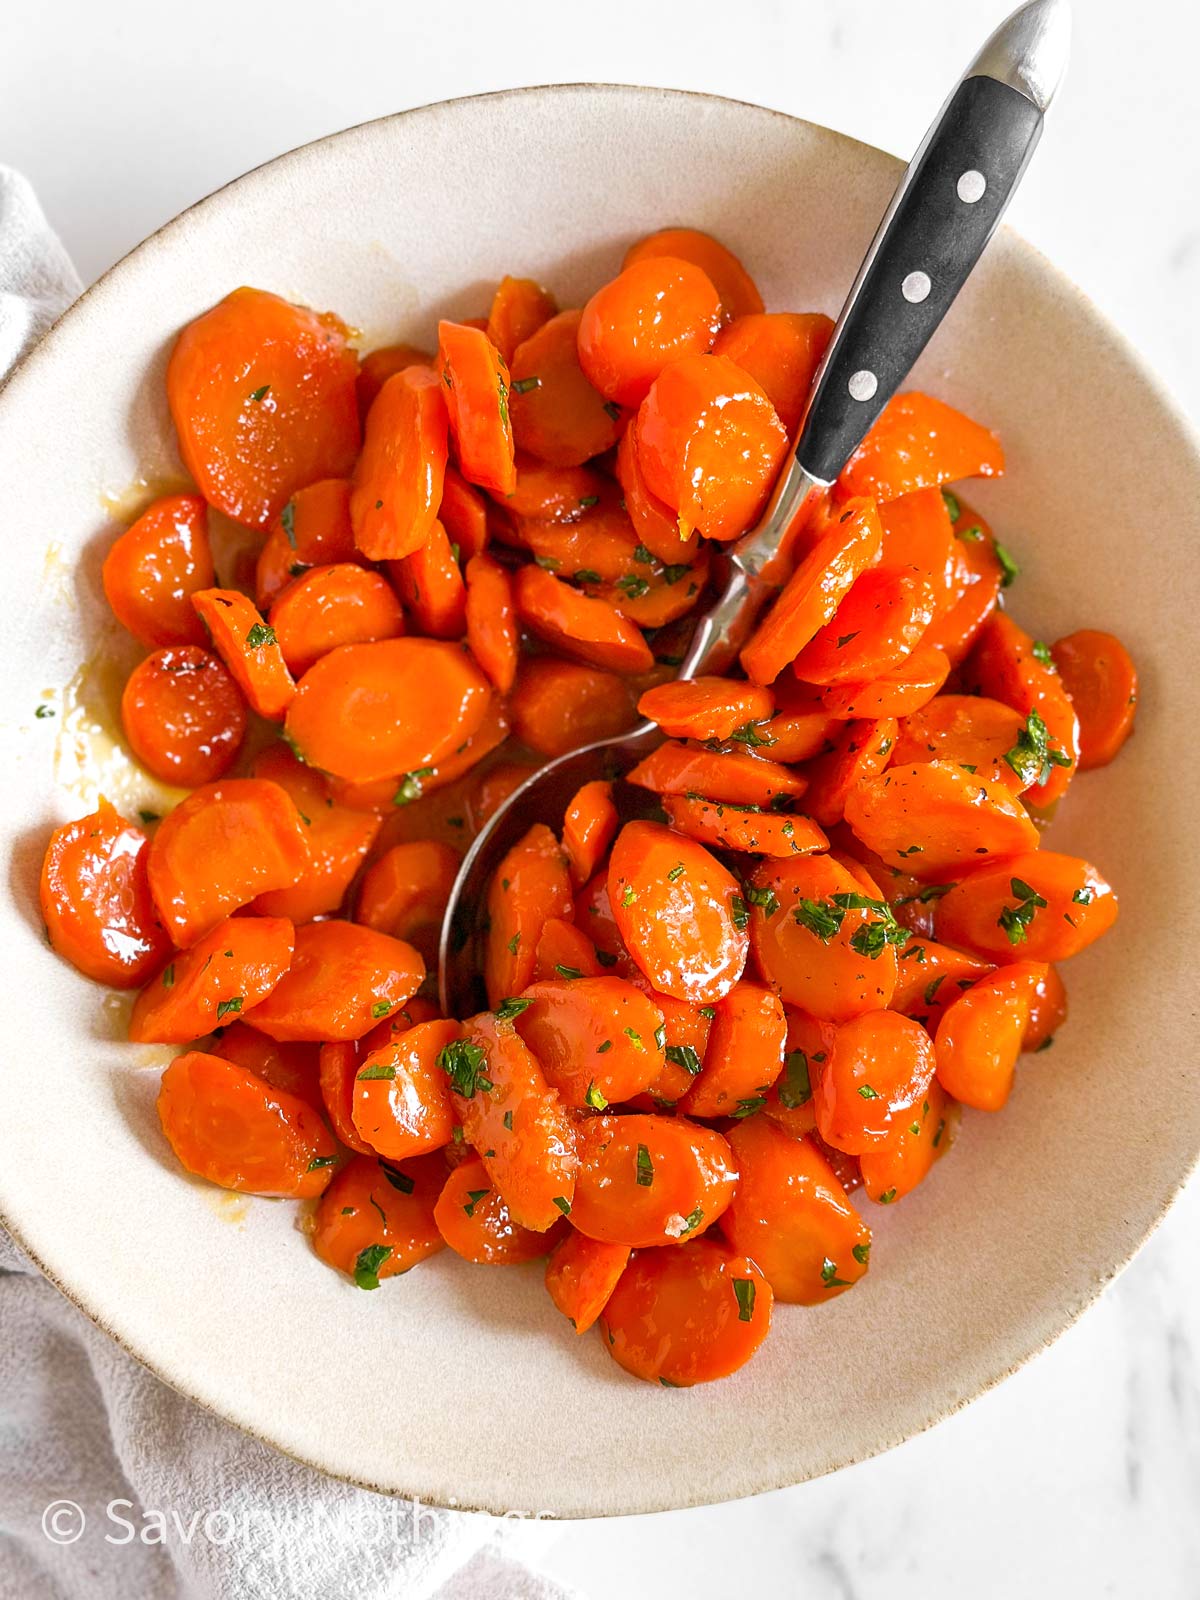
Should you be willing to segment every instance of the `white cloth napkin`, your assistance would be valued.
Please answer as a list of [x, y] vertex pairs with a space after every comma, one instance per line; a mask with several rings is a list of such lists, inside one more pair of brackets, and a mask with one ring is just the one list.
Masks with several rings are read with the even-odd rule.
[[[55, 1290], [0, 1229], [0, 1600], [572, 1600], [569, 1592], [512, 1557], [522, 1542], [520, 1524], [421, 1507], [351, 1488], [280, 1455], [180, 1396], [142, 1368]], [[24, 178], [0, 166], [0, 379], [80, 291], [80, 281]]]

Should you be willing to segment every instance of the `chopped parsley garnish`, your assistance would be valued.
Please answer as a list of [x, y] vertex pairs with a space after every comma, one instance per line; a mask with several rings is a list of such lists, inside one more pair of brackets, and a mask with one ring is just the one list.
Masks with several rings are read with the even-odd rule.
[[506, 948], [509, 954], [515, 956], [517, 953], [521, 940], [521, 933], [518, 931], [507, 941]]
[[[513, 1131], [513, 1112], [510, 1110], [504, 1113], [503, 1121], [503, 1125], [506, 1131]], [[460, 1132], [462, 1130], [455, 1130]]]
[[626, 1037], [628, 1037], [633, 1045], [635, 1051], [644, 1052], [645, 1048], [644, 1042], [640, 1034], [630, 1026], [626, 1026], [623, 1031]]
[[310, 1162], [306, 1170], [309, 1172], [326, 1168], [335, 1164], [337, 1157], [333, 1155], [314, 1157]]
[[620, 420], [622, 414], [620, 405], [612, 401], [606, 401], [602, 408], [612, 421]]
[[665, 1059], [669, 1062], [680, 1067], [692, 1076], [698, 1075], [701, 1069], [701, 1063], [699, 1055], [691, 1045], [668, 1045], [665, 1050]]
[[748, 927], [749, 913], [745, 900], [740, 894], [734, 894], [731, 898], [730, 906], [732, 920], [736, 930], [741, 931]]
[[879, 1094], [871, 1085], [864, 1083], [857, 1090], [858, 1095], [865, 1100], [876, 1100], [880, 1098]]
[[284, 507], [280, 515], [280, 522], [289, 545], [294, 551], [298, 548], [295, 534], [294, 523], [295, 511], [293, 502], [289, 501]]
[[423, 780], [433, 775], [434, 767], [423, 767], [408, 773], [404, 778], [393, 796], [393, 804], [398, 806], [412, 803], [423, 794]]
[[852, 1254], [855, 1260], [861, 1265], [866, 1265], [869, 1260], [870, 1251], [871, 1247], [870, 1242], [858, 1243], [852, 1247]]
[[636, 892], [631, 885], [627, 885], [623, 893], [621, 903], [623, 907], [627, 907], [633, 904], [637, 898]]
[[563, 1196], [555, 1196], [552, 1203], [561, 1211], [564, 1216], [569, 1216], [571, 1212], [571, 1202]]
[[395, 1064], [379, 1063], [360, 1070], [356, 1075], [358, 1081], [393, 1081], [396, 1076]]
[[514, 380], [510, 386], [511, 394], [521, 395], [541, 387], [541, 380], [539, 376], [530, 376], [525, 378]]
[[736, 1108], [730, 1114], [732, 1118], [740, 1120], [748, 1117], [760, 1111], [766, 1102], [764, 1096], [757, 1096], [738, 1100]]
[[821, 1268], [821, 1277], [822, 1283], [825, 1288], [848, 1286], [848, 1280], [840, 1279], [837, 1275], [837, 1263], [830, 1258], [825, 1257]]
[[515, 997], [507, 997], [494, 1012], [498, 1021], [507, 1021], [519, 1015], [533, 1003], [532, 1000]]
[[1029, 927], [1038, 910], [1047, 907], [1047, 900], [1022, 879], [1014, 877], [1010, 881], [1010, 891], [1019, 903], [1014, 907], [1005, 906], [997, 919], [997, 924], [1006, 934], [1010, 944], [1015, 946], [1027, 939]]
[[897, 1192], [896, 1188], [892, 1187], [880, 1194], [878, 1198], [878, 1203], [883, 1204], [890, 1204], [895, 1200]]
[[480, 1190], [468, 1191], [468, 1202], [462, 1207], [467, 1217], [473, 1217], [476, 1206], [480, 1200], [490, 1193], [489, 1187]]
[[640, 1143], [637, 1147], [636, 1160], [636, 1182], [638, 1187], [649, 1187], [653, 1185], [654, 1179], [654, 1171], [653, 1162], [647, 1146]]
[[1033, 657], [1043, 665], [1053, 668], [1053, 660], [1049, 646], [1044, 641], [1036, 640], [1032, 643], [1031, 650]]
[[824, 903], [801, 897], [793, 910], [793, 916], [797, 923], [813, 934], [824, 943], [830, 942], [840, 930], [844, 914], [839, 914], [835, 909]]
[[276, 632], [273, 627], [263, 623], [255, 623], [249, 630], [246, 636], [245, 645], [247, 650], [253, 650], [278, 644]]
[[765, 916], [771, 918], [779, 908], [779, 903], [774, 890], [768, 887], [758, 887], [750, 885], [745, 885], [745, 899], [750, 905], [757, 906], [762, 909]]
[[796, 1049], [787, 1054], [782, 1075], [780, 1079], [779, 1094], [780, 1103], [786, 1108], [793, 1109], [811, 1099], [812, 1091], [808, 1057], [804, 1050]]
[[402, 1172], [391, 1168], [386, 1165], [382, 1165], [383, 1175], [392, 1187], [403, 1194], [413, 1194], [415, 1186], [413, 1178]]
[[371, 1015], [373, 1019], [378, 1020], [384, 1017], [392, 1009], [392, 1003], [385, 999], [373, 1003], [371, 1010]]
[[666, 875], [669, 882], [675, 882], [683, 875], [686, 869], [684, 863], [680, 863], [668, 871]]
[[597, 1046], [597, 1053], [603, 1054], [612, 1049], [612, 1039], [603, 1041], [600, 1045]]
[[251, 402], [257, 403], [262, 401], [270, 391], [270, 384], [259, 387], [251, 392], [248, 397]]
[[630, 574], [617, 580], [615, 587], [623, 591], [630, 600], [639, 599], [649, 592], [650, 585], [646, 579], [638, 575]]
[[56, 713], [54, 709], [47, 704], [43, 703], [37, 706], [35, 710], [35, 717], [40, 720], [54, 717]]
[[998, 540], [993, 540], [993, 548], [1001, 569], [1001, 588], [1008, 588], [1020, 573], [1020, 567], [1006, 547]]
[[451, 1080], [453, 1089], [464, 1098], [473, 1098], [478, 1087], [492, 1087], [482, 1071], [487, 1065], [486, 1053], [481, 1047], [466, 1040], [456, 1040], [446, 1045], [439, 1053], [437, 1059], [438, 1064]]
[[1077, 889], [1073, 893], [1072, 898], [1073, 902], [1086, 905], [1092, 903], [1094, 896], [1094, 892], [1091, 887], [1086, 885]]
[[176, 976], [174, 963], [170, 963], [164, 969], [161, 978], [162, 987], [170, 988], [174, 985]]
[[585, 1094], [585, 1101], [587, 1105], [599, 1111], [603, 1111], [608, 1106], [608, 1100], [596, 1086], [594, 1080], [589, 1085]]
[[961, 504], [956, 495], [950, 490], [943, 488], [941, 492], [947, 512], [952, 522], [957, 522], [962, 516]]
[[1061, 749], [1051, 748], [1047, 725], [1035, 707], [1029, 713], [1025, 726], [1018, 735], [1017, 743], [1002, 758], [1026, 786], [1045, 783], [1053, 766], [1071, 766], [1071, 758]]
[[682, 1232], [687, 1233], [691, 1232], [698, 1228], [703, 1220], [704, 1214], [702, 1208], [697, 1207], [684, 1219]]
[[381, 1244], [373, 1244], [360, 1251], [357, 1257], [354, 1272], [354, 1279], [359, 1289], [370, 1290], [377, 1289], [380, 1285], [378, 1270], [393, 1254], [392, 1247]]
[[747, 1322], [752, 1319], [756, 1295], [756, 1283], [750, 1279], [734, 1278], [733, 1285], [738, 1307], [738, 1317], [740, 1321]]
[[580, 979], [583, 975], [580, 969], [568, 965], [560, 964], [555, 964], [555, 972], [564, 979], [569, 980]]
[[218, 1024], [227, 1015], [231, 1013], [240, 1013], [243, 1006], [243, 996], [238, 995], [218, 1002], [216, 1016]]

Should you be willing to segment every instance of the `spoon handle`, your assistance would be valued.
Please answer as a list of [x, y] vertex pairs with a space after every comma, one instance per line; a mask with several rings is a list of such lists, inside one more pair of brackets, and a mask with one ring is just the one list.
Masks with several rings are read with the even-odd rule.
[[1045, 113], [1064, 70], [1069, 37], [1067, 0], [1030, 0], [996, 30], [953, 91], [904, 174], [857, 274], [816, 377], [806, 416], [762, 521], [733, 547], [728, 587], [699, 625], [679, 676], [721, 670], [731, 664], [773, 588], [764, 571], [780, 554], [808, 499], [831, 484], [916, 362], [982, 254], [1022, 176], [1041, 135]]

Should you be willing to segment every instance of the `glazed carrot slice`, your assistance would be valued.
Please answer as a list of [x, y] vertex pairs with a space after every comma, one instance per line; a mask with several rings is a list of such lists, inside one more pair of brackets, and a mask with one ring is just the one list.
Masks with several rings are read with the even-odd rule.
[[786, 1006], [787, 1028], [783, 1069], [768, 1093], [763, 1111], [765, 1117], [795, 1140], [814, 1132], [816, 1123], [813, 1087], [817, 1071], [832, 1049], [835, 1025], [813, 1017], [796, 1007]]
[[160, 918], [178, 947], [188, 947], [228, 915], [266, 891], [293, 887], [308, 868], [311, 858], [304, 823], [291, 797], [277, 784], [259, 779], [233, 779], [200, 787], [170, 813], [158, 827], [148, 853], [148, 882]]
[[270, 627], [274, 630], [282, 656], [293, 678], [299, 679], [317, 660], [339, 646], [395, 637], [405, 632], [403, 611], [394, 591], [383, 577], [350, 562], [318, 567], [297, 577], [276, 597], [269, 614]]
[[380, 818], [337, 804], [331, 795], [329, 782], [321, 773], [299, 761], [281, 741], [261, 751], [252, 764], [253, 777], [276, 783], [290, 795], [303, 821], [309, 850], [309, 864], [302, 878], [291, 887], [266, 891], [255, 898], [252, 909], [265, 916], [285, 916], [298, 925], [338, 910], [380, 827]]
[[854, 719], [846, 723], [833, 748], [810, 764], [805, 808], [820, 825], [829, 829], [843, 817], [850, 797], [865, 780], [872, 779], [885, 770], [892, 756], [899, 725], [894, 717]]
[[319, 1085], [323, 1103], [330, 1123], [339, 1141], [348, 1148], [373, 1157], [375, 1153], [356, 1131], [352, 1115], [357, 1068], [363, 1052], [361, 1041], [335, 1041], [319, 1044]]
[[787, 1002], [822, 1020], [840, 1022], [889, 1005], [897, 982], [896, 946], [906, 938], [883, 901], [864, 894], [854, 876], [827, 856], [816, 855], [784, 860], [764, 860], [750, 879], [750, 937], [760, 975]]
[[239, 1017], [259, 1004], [279, 982], [292, 961], [295, 938], [293, 925], [284, 918], [242, 917], [225, 919], [192, 947], [176, 955], [141, 991], [133, 1008], [128, 1037], [137, 1043], [185, 1042], [205, 1034], [229, 1016]]
[[960, 567], [964, 545], [956, 539], [947, 498], [939, 488], [930, 487], [880, 505], [879, 514], [882, 531], [881, 564], [888, 567], [913, 569], [931, 583], [937, 615], [945, 614], [959, 597], [962, 575]]
[[639, 714], [658, 724], [669, 737], [677, 739], [707, 739], [728, 740], [740, 729], [748, 729], [770, 718], [776, 708], [770, 691], [757, 685], [718, 677], [709, 676], [688, 680], [678, 680], [659, 685], [646, 691], [638, 702]]
[[727, 356], [753, 377], [765, 391], [790, 436], [796, 432], [806, 408], [812, 383], [833, 331], [833, 321], [823, 314], [758, 313], [739, 316], [724, 328], [713, 347], [715, 354]]
[[728, 1376], [746, 1364], [769, 1332], [772, 1302], [771, 1287], [754, 1261], [734, 1254], [715, 1238], [702, 1238], [672, 1249], [634, 1255], [607, 1303], [600, 1319], [610, 1356], [634, 1376], [672, 1388], [690, 1386]]
[[96, 812], [60, 827], [51, 834], [40, 873], [39, 903], [48, 938], [56, 952], [91, 979], [121, 989], [139, 987], [164, 960], [172, 944], [155, 908], [148, 879], [148, 841], [145, 832], [120, 816], [108, 801], [101, 797]]
[[568, 807], [564, 817], [562, 842], [572, 880], [576, 887], [583, 886], [596, 872], [616, 833], [618, 822], [617, 812], [612, 799], [612, 783], [602, 780], [596, 780], [582, 786]]
[[484, 1012], [463, 1024], [463, 1037], [443, 1050], [439, 1061], [449, 1080], [453, 1104], [467, 1141], [479, 1152], [490, 1179], [517, 1223], [542, 1234], [572, 1210], [578, 1165], [575, 1128], [557, 1092], [549, 1084], [538, 1063], [515, 1030], [511, 1019]]
[[1002, 475], [1005, 467], [1004, 452], [996, 436], [947, 404], [922, 393], [910, 392], [894, 396], [844, 469], [838, 483], [852, 495], [871, 495], [883, 503], [923, 489], [969, 477]]
[[167, 397], [184, 464], [208, 502], [239, 522], [265, 529], [295, 491], [319, 479], [347, 475], [359, 450], [360, 434], [356, 395], [357, 360], [341, 322], [330, 314], [319, 314], [257, 289], [240, 288], [188, 325], [177, 338], [166, 370]]
[[857, 579], [831, 619], [805, 646], [792, 665], [799, 680], [825, 685], [868, 681], [896, 669], [916, 646], [934, 616], [935, 596], [928, 580], [908, 570], [880, 566], [864, 573]]
[[605, 495], [607, 480], [593, 468], [583, 465], [564, 467], [549, 464], [518, 452], [516, 459], [517, 483], [515, 490], [500, 501], [504, 508], [517, 523], [525, 519], [555, 522], [573, 522]]
[[741, 653], [741, 662], [748, 676], [756, 683], [772, 684], [782, 670], [832, 618], [856, 579], [878, 559], [883, 534], [873, 500], [850, 500], [803, 559]]
[[650, 491], [677, 513], [681, 530], [686, 536], [695, 530], [710, 538], [728, 542], [751, 527], [761, 513], [787, 449], [788, 436], [764, 390], [729, 358], [703, 354], [686, 356], [669, 364], [655, 380], [636, 414], [638, 463]]
[[1063, 797], [1078, 764], [1079, 726], [1076, 713], [1047, 650], [1039, 651], [1034, 640], [1005, 613], [995, 612], [985, 624], [963, 669], [964, 687], [1011, 705], [1026, 718], [1026, 729], [1012, 752], [1011, 764], [1028, 786], [1027, 802], [1045, 808]]
[[647, 486], [638, 457], [636, 416], [630, 420], [618, 446], [616, 470], [628, 514], [640, 541], [660, 560], [671, 563], [690, 561], [699, 547], [699, 536], [694, 530], [684, 535], [677, 514]]
[[456, 1253], [472, 1263], [490, 1265], [513, 1265], [533, 1260], [545, 1254], [552, 1244], [553, 1231], [532, 1231], [517, 1223], [479, 1159], [471, 1159], [458, 1166], [447, 1178], [434, 1210], [435, 1221], [443, 1239]]
[[358, 1287], [368, 1290], [377, 1288], [382, 1280], [404, 1273], [443, 1248], [445, 1243], [435, 1223], [434, 1208], [443, 1186], [446, 1168], [440, 1158], [424, 1157], [394, 1168], [369, 1158], [359, 1157], [346, 1165], [333, 1180], [317, 1205], [312, 1239], [315, 1252], [324, 1262], [354, 1279]]
[[637, 821], [626, 824], [618, 834], [610, 858], [607, 879], [612, 913], [625, 946], [651, 985], [676, 999], [709, 1006], [723, 999], [742, 975], [749, 948], [746, 906], [736, 880], [704, 847], [658, 823]]
[[447, 452], [448, 417], [441, 381], [433, 368], [412, 365], [385, 381], [368, 414], [362, 451], [354, 471], [350, 508], [356, 547], [371, 560], [400, 559], [420, 548], [427, 538], [441, 501]]
[[484, 965], [484, 974], [489, 1004], [496, 1007], [507, 997], [519, 995], [532, 979], [538, 941], [546, 921], [552, 917], [571, 918], [574, 908], [566, 859], [558, 841], [544, 824], [538, 823], [503, 857], [489, 885], [487, 904], [488, 928]]
[[772, 742], [769, 746], [772, 758], [786, 765], [807, 760], [831, 749], [834, 741], [842, 732], [838, 719], [829, 714], [818, 691], [800, 683], [789, 674], [777, 680], [772, 690], [777, 706], [776, 713], [761, 730], [762, 736]]
[[860, 782], [846, 799], [846, 819], [857, 836], [889, 865], [907, 871], [922, 879], [940, 881], [970, 868], [987, 855], [1006, 855], [1035, 848], [1039, 838], [1035, 825], [1007, 786], [985, 782], [956, 764], [937, 761], [888, 769], [883, 775]]
[[242, 696], [232, 677], [217, 657], [193, 645], [162, 648], [142, 660], [131, 673], [121, 697], [121, 720], [125, 737], [136, 758], [152, 773], [166, 782], [194, 787], [219, 777], [234, 761], [245, 735], [246, 715]]
[[823, 831], [803, 815], [786, 816], [765, 812], [754, 806], [738, 806], [727, 802], [711, 801], [690, 795], [665, 795], [662, 803], [671, 827], [699, 843], [724, 849], [767, 856], [788, 857], [828, 848], [828, 840]]
[[643, 993], [621, 977], [561, 977], [527, 987], [518, 1001], [508, 1001], [507, 1009], [514, 1012], [517, 1031], [536, 1058], [546, 1078], [569, 1108], [602, 1110], [611, 1103], [629, 1100], [646, 1088], [663, 1071], [665, 1040], [662, 1011]]
[[364, 423], [371, 406], [386, 381], [397, 373], [414, 366], [433, 366], [436, 357], [412, 345], [401, 343], [376, 349], [361, 359], [357, 383], [357, 395], [360, 415]]
[[500, 282], [493, 298], [487, 322], [487, 336], [500, 352], [506, 363], [511, 365], [515, 350], [556, 314], [558, 309], [553, 296], [534, 280], [506, 275]]
[[295, 693], [295, 684], [282, 655], [274, 628], [266, 622], [251, 601], [237, 590], [210, 589], [193, 593], [192, 604], [207, 628], [212, 642], [252, 709], [269, 720], [278, 721], [282, 719]]
[[554, 1304], [567, 1318], [578, 1335], [586, 1332], [595, 1322], [603, 1310], [630, 1258], [630, 1250], [626, 1246], [590, 1239], [572, 1229], [555, 1247], [546, 1265], [545, 1279], [547, 1290]]
[[[711, 564], [708, 547], [702, 547], [690, 565], [652, 566], [645, 573], [640, 569], [614, 583], [592, 584], [585, 573], [583, 584], [585, 592], [607, 601], [624, 617], [643, 629], [661, 629], [687, 615], [700, 601], [708, 582]], [[650, 553], [643, 551], [638, 560]]]
[[538, 940], [533, 975], [534, 984], [564, 977], [595, 977], [601, 975], [602, 969], [595, 947], [583, 932], [572, 922], [562, 918], [551, 918], [545, 924]]
[[149, 649], [170, 645], [202, 645], [206, 639], [203, 628], [191, 605], [191, 594], [213, 585], [213, 566], [207, 527], [207, 507], [200, 495], [182, 494], [159, 498], [119, 536], [108, 553], [101, 572], [106, 597], [119, 622]]
[[441, 1051], [460, 1035], [458, 1023], [434, 1019], [394, 1036], [389, 1043], [361, 1057], [356, 1068], [352, 1106], [353, 1124], [363, 1140], [385, 1158], [397, 1160], [442, 1148], [452, 1137], [454, 1120], [446, 1076], [437, 1062]]
[[895, 668], [870, 682], [835, 684], [821, 691], [821, 706], [832, 717], [839, 719], [865, 718], [874, 719], [907, 717], [933, 700], [945, 683], [950, 671], [950, 659], [943, 651], [920, 644]]
[[516, 485], [512, 427], [509, 414], [509, 369], [505, 358], [484, 332], [445, 319], [438, 324], [438, 370], [442, 378], [451, 434], [460, 471], [466, 480], [501, 496], [512, 492]]
[[256, 565], [256, 599], [260, 610], [265, 613], [286, 586], [310, 568], [349, 562], [363, 564], [366, 559], [355, 547], [349, 509], [350, 483], [344, 479], [326, 479], [297, 491], [272, 524]]
[[651, 256], [631, 264], [594, 294], [583, 310], [577, 334], [580, 364], [590, 383], [608, 400], [629, 408], [639, 405], [666, 364], [683, 356], [708, 353], [721, 326], [721, 306], [717, 291], [703, 270], [687, 260], [665, 256]]
[[1107, 765], [1116, 755], [1133, 730], [1138, 690], [1137, 670], [1128, 652], [1115, 635], [1085, 628], [1058, 640], [1051, 648], [1052, 658], [1079, 720], [1079, 770], [1084, 771]]
[[657, 567], [652, 552], [641, 548], [631, 520], [620, 504], [615, 484], [599, 485], [571, 517], [512, 517], [504, 536], [530, 552], [540, 565], [576, 583], [598, 584], [626, 579], [631, 583], [640, 575], [649, 575]]
[[588, 1237], [638, 1248], [667, 1245], [698, 1236], [720, 1217], [732, 1198], [739, 1175], [727, 1142], [721, 1134], [680, 1117], [606, 1114], [581, 1120], [577, 1132], [579, 1167], [571, 1220], [574, 1226]]
[[1020, 713], [1002, 702], [975, 695], [941, 694], [902, 722], [893, 754], [895, 765], [902, 766], [938, 760], [955, 764], [987, 783], [1000, 783], [1016, 794], [1026, 787], [1024, 777], [1004, 758], [1017, 744], [1025, 722]]
[[778, 799], [802, 795], [808, 785], [803, 777], [764, 757], [741, 751], [715, 752], [696, 746], [667, 741], [635, 766], [627, 776], [627, 781], [660, 794], [702, 795], [706, 799], [742, 806], [769, 806]]
[[583, 312], [568, 309], [551, 318], [514, 351], [511, 364], [510, 412], [517, 448], [555, 467], [575, 467], [615, 445], [623, 427], [622, 411], [592, 386], [579, 363], [578, 332]]
[[897, 1124], [925, 1094], [933, 1078], [935, 1066], [933, 1041], [918, 1023], [891, 1010], [871, 1011], [839, 1025], [826, 1059], [814, 1069], [814, 1106], [818, 1129], [826, 1142], [853, 1155], [884, 1144]]
[[651, 987], [627, 951], [618, 928], [609, 897], [606, 868], [602, 868], [575, 896], [574, 915], [575, 921], [594, 945], [606, 966], [635, 982], [641, 980]]
[[929, 1085], [919, 1103], [914, 1103], [908, 1114], [897, 1119], [896, 1126], [884, 1143], [860, 1154], [859, 1161], [865, 1192], [872, 1201], [881, 1204], [890, 1204], [906, 1196], [926, 1178], [934, 1165], [947, 1151], [954, 1138], [960, 1118], [959, 1108], [935, 1079]]
[[568, 656], [589, 665], [621, 673], [632, 674], [651, 670], [655, 658], [637, 628], [605, 601], [584, 596], [536, 565], [519, 569], [513, 586], [517, 611], [522, 623], [548, 644]]
[[932, 1033], [943, 1012], [973, 983], [993, 970], [989, 963], [924, 937], [914, 936], [904, 945], [898, 961], [899, 979], [891, 1003], [894, 1010], [911, 1017]]
[[400, 560], [388, 563], [389, 574], [416, 628], [425, 636], [443, 639], [460, 639], [466, 628], [467, 593], [457, 553], [452, 546], [440, 521], [435, 520], [422, 547]]
[[450, 846], [430, 839], [398, 843], [374, 861], [364, 874], [359, 892], [356, 920], [368, 927], [415, 945], [430, 967], [436, 962], [437, 944], [445, 908], [462, 860], [460, 851]]
[[1036, 987], [1031, 1007], [1030, 1020], [1022, 1040], [1022, 1052], [1037, 1052], [1048, 1048], [1053, 1042], [1058, 1030], [1067, 1020], [1069, 1007], [1066, 988], [1055, 966], [1049, 964], [1044, 978]]
[[744, 978], [716, 1005], [702, 1070], [679, 1107], [687, 1116], [744, 1118], [760, 1110], [783, 1065], [787, 1023], [781, 1002], [772, 990]]
[[285, 734], [302, 759], [334, 775], [361, 783], [410, 773], [427, 776], [423, 769], [437, 767], [480, 729], [493, 697], [490, 684], [458, 645], [436, 640], [406, 637], [341, 647], [323, 657], [307, 672], [288, 710]]
[[634, 688], [618, 674], [548, 656], [540, 656], [520, 661], [510, 704], [514, 734], [528, 748], [549, 759], [631, 729], [637, 721]]
[[665, 1063], [659, 1075], [647, 1085], [646, 1094], [635, 1098], [631, 1103], [647, 1109], [667, 1110], [683, 1098], [702, 1069], [712, 1022], [713, 1008], [696, 1006], [664, 994], [654, 989], [630, 961], [629, 981], [641, 987], [662, 1014], [665, 1043], [664, 1051]]
[[1110, 885], [1089, 861], [1050, 851], [1032, 850], [989, 862], [968, 873], [937, 903], [936, 918], [939, 937], [1002, 962], [1027, 959], [1037, 962], [1061, 961], [1087, 947], [1111, 927], [1118, 915], [1118, 900]]
[[416, 993], [426, 973], [420, 954], [405, 942], [346, 921], [330, 920], [309, 924], [296, 930], [295, 954], [285, 977], [251, 1015], [252, 1025], [278, 1040], [306, 1039], [328, 1041], [356, 1040], [368, 1032], [376, 1023], [400, 1009]]
[[865, 1275], [870, 1260], [871, 1232], [848, 1200], [842, 1184], [811, 1138], [792, 1139], [766, 1118], [756, 1116], [731, 1131], [730, 1142], [740, 1171], [739, 1188], [720, 1225], [732, 1249], [743, 1252], [759, 1264], [777, 1300], [784, 1303], [818, 1305], [837, 1296]]
[[509, 694], [515, 680], [519, 654], [519, 631], [516, 619], [516, 603], [512, 579], [508, 571], [487, 554], [477, 554], [470, 559], [466, 568], [465, 624], [467, 640], [471, 653], [500, 693]]
[[486, 504], [479, 492], [465, 481], [453, 466], [447, 463], [444, 477], [442, 495], [437, 514], [450, 541], [458, 546], [461, 559], [465, 562], [484, 551], [489, 541]]
[[1044, 964], [1020, 960], [977, 982], [950, 1007], [938, 1024], [935, 1042], [938, 1080], [949, 1095], [960, 1102], [981, 1110], [996, 1111], [1002, 1109], [1010, 1094], [1022, 1041], [1029, 1025], [1034, 998], [1047, 973]]
[[763, 312], [763, 301], [753, 281], [739, 259], [713, 236], [699, 230], [687, 228], [667, 228], [645, 237], [630, 247], [623, 260], [623, 270], [645, 260], [666, 256], [693, 263], [708, 277], [718, 292], [724, 317], [730, 319]]
[[214, 1055], [192, 1050], [176, 1058], [164, 1072], [156, 1106], [164, 1133], [182, 1167], [214, 1184], [243, 1193], [294, 1198], [312, 1198], [328, 1186], [336, 1159], [336, 1142], [316, 1111], [305, 1101], [270, 1086], [252, 1072]]
[[319, 1046], [313, 1042], [276, 1042], [245, 1023], [235, 1021], [231, 1025], [226, 1018], [222, 1023], [220, 1036], [209, 1052], [252, 1072], [269, 1085], [295, 1096], [321, 1111], [324, 1105], [319, 1082]]

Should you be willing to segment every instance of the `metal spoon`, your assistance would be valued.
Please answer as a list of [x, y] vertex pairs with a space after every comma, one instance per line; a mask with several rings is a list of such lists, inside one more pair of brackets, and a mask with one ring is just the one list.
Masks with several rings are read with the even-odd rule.
[[[1039, 141], [1046, 112], [1065, 70], [1071, 19], [1066, 0], [1028, 0], [995, 31], [963, 75], [907, 168], [859, 270], [814, 383], [812, 400], [762, 520], [729, 550], [727, 587], [698, 624], [678, 676], [682, 678], [723, 671], [732, 664], [775, 588], [763, 574], [817, 498], [825, 493], [924, 349], [985, 248]], [[478, 969], [472, 941], [492, 874], [503, 856], [537, 820], [558, 827], [573, 796], [588, 780], [625, 774], [663, 738], [657, 726], [645, 722], [627, 734], [587, 746], [552, 761], [522, 784], [488, 821], [463, 861], [446, 909], [439, 950], [439, 995], [446, 1016], [465, 1016], [478, 1008]]]

